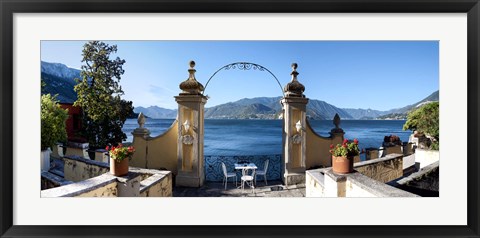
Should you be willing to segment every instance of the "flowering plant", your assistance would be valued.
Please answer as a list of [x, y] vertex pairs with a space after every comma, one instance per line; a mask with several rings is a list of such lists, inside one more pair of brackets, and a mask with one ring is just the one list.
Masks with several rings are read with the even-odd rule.
[[117, 163], [122, 161], [126, 158], [128, 157], [131, 161], [131, 158], [134, 152], [135, 152], [135, 148], [133, 146], [125, 147], [120, 143], [117, 147], [113, 146], [110, 148], [108, 145], [106, 148], [107, 152], [108, 150], [109, 152], [110, 157], [116, 161]]
[[335, 147], [332, 143], [330, 146], [330, 152], [333, 156], [342, 157], [347, 157], [347, 158], [356, 156], [360, 154], [360, 151], [358, 145], [358, 139], [354, 139], [352, 143], [347, 141], [349, 140], [345, 139], [342, 144], [337, 144]]

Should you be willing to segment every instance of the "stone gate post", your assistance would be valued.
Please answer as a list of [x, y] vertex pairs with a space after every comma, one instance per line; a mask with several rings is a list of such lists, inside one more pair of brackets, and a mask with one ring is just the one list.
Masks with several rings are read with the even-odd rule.
[[208, 99], [200, 93], [204, 90], [204, 86], [195, 79], [195, 71], [194, 67], [196, 62], [190, 60], [189, 78], [183, 82], [179, 86], [182, 91], [175, 99], [178, 104], [178, 138], [177, 163], [178, 173], [176, 179], [176, 186], [199, 187], [203, 185], [205, 177], [204, 170], [204, 105]]
[[282, 163], [283, 182], [287, 185], [292, 184], [305, 183], [306, 159], [306, 132], [305, 128], [306, 124], [306, 106], [309, 100], [303, 93], [305, 88], [297, 79], [298, 72], [296, 70], [298, 66], [295, 62], [292, 66], [292, 80], [284, 88], [285, 95], [281, 102], [283, 106], [284, 115], [283, 132], [283, 152]]

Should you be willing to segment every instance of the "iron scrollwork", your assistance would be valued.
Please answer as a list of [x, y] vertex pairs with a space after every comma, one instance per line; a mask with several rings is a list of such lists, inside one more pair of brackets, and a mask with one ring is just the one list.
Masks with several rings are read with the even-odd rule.
[[225, 70], [236, 69], [238, 68], [240, 70], [249, 70], [253, 69], [254, 70], [265, 71], [265, 69], [263, 66], [253, 63], [243, 62], [240, 62], [236, 63], [230, 64], [224, 67]]
[[238, 69], [241, 70], [255, 70], [268, 72], [276, 81], [283, 95], [283, 88], [277, 78], [271, 71], [264, 67], [258, 64], [247, 62], [235, 62], [237, 63], [232, 63], [224, 66], [219, 69], [215, 72], [213, 74], [208, 80], [206, 83], [204, 88], [202, 94], [205, 94], [205, 91], [210, 81], [216, 74], [222, 70]]

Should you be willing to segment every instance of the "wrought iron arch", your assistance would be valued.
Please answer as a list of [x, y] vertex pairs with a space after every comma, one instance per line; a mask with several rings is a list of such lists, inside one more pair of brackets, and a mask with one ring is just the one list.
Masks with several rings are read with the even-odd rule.
[[279, 81], [275, 75], [268, 69], [260, 65], [255, 63], [245, 62], [235, 62], [237, 63], [232, 63], [224, 66], [215, 71], [211, 77], [210, 77], [205, 85], [203, 92], [204, 93], [211, 79], [219, 72], [223, 70], [237, 69], [242, 70], [254, 70], [265, 71], [269, 73], [275, 79], [279, 86], [283, 96], [284, 94], [283, 89]]

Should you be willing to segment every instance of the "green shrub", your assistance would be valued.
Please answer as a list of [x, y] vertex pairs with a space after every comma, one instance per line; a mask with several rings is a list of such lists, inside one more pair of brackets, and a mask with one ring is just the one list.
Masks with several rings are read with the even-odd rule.
[[41, 149], [44, 150], [49, 147], [53, 147], [57, 142], [62, 142], [66, 141], [67, 137], [66, 128], [66, 121], [68, 117], [68, 110], [61, 108], [56, 99], [56, 97], [49, 94], [45, 94], [41, 96]]
[[439, 134], [439, 102], [431, 102], [433, 103], [426, 104], [416, 110], [412, 111], [408, 114], [407, 120], [403, 127], [404, 130], [413, 130], [411, 131], [417, 130], [418, 132], [426, 134], [431, 136], [438, 140]]
[[422, 134], [428, 135], [428, 136], [432, 137], [432, 144], [430, 148], [435, 147], [438, 149], [439, 139], [439, 102], [434, 102], [423, 105], [419, 108], [408, 113], [407, 121], [405, 123], [402, 130], [408, 130], [417, 131]]

